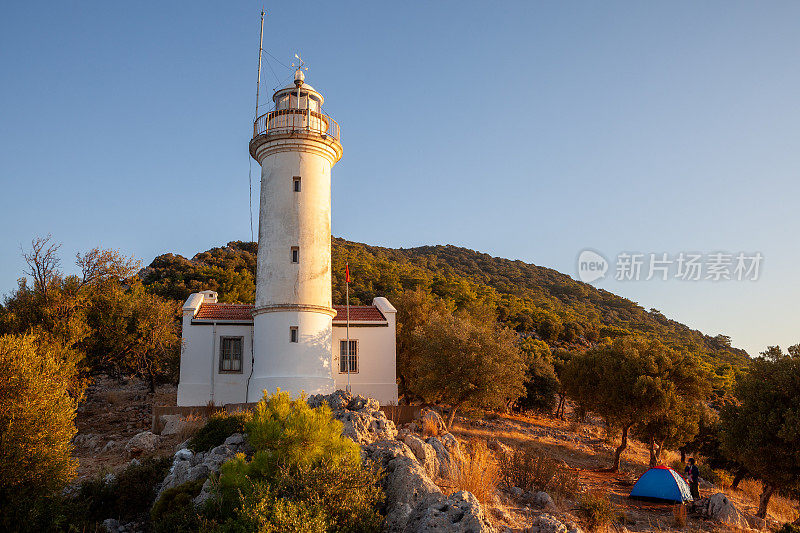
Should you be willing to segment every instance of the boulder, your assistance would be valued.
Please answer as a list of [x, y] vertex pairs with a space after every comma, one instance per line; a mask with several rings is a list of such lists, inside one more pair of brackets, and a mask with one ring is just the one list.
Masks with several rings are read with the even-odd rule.
[[420, 421], [419, 426], [424, 429], [426, 420], [432, 421], [434, 426], [438, 429], [436, 429], [437, 434], [442, 434], [448, 431], [445, 423], [443, 419], [439, 413], [434, 410], [430, 409], [423, 409], [420, 414]]
[[393, 440], [397, 433], [395, 424], [387, 418], [383, 412], [379, 410], [372, 410], [364, 409], [360, 411], [334, 411], [332, 416], [344, 424], [342, 434], [350, 438], [360, 444], [367, 444], [378, 441], [385, 440]]
[[331, 408], [332, 416], [343, 424], [343, 434], [360, 444], [367, 444], [382, 440], [394, 440], [397, 434], [397, 429], [395, 425], [380, 409], [377, 400], [358, 395], [354, 396], [345, 391], [338, 390], [328, 395], [312, 395], [307, 400], [308, 405], [313, 408], [326, 404]]
[[403, 440], [407, 444], [414, 454], [417, 459], [425, 469], [428, 476], [434, 479], [439, 474], [439, 465], [436, 452], [432, 446], [414, 434], [408, 433]]
[[364, 455], [373, 461], [384, 470], [386, 470], [390, 461], [398, 457], [405, 457], [414, 460], [415, 456], [411, 449], [407, 445], [402, 442], [396, 441], [380, 441], [375, 443], [361, 447]]
[[536, 492], [534, 491], [529, 491], [524, 494], [523, 498], [525, 501], [538, 508], [548, 510], [555, 510], [555, 504], [551, 497], [547, 492], [541, 491]]
[[409, 518], [413, 511], [431, 495], [441, 496], [441, 491], [431, 480], [424, 469], [414, 457], [401, 456], [389, 461], [386, 469], [387, 473], [385, 490], [387, 501], [387, 513], [386, 518], [387, 530], [391, 533], [397, 533], [405, 531]]
[[444, 442], [444, 436], [440, 437], [431, 437], [426, 441], [435, 451], [439, 468], [438, 476], [447, 479], [453, 479], [459, 471], [459, 459], [461, 455], [460, 449], [457, 442], [455, 448], [446, 446]]
[[698, 513], [706, 517], [720, 522], [734, 528], [743, 529], [749, 529], [749, 524], [747, 518], [730, 500], [724, 493], [718, 493], [706, 498], [702, 498], [696, 502], [695, 508]]
[[145, 431], [137, 434], [126, 443], [125, 448], [129, 455], [133, 457], [146, 453], [152, 452], [157, 447], [161, 437], [149, 431]]
[[162, 415], [158, 418], [162, 428], [160, 434], [164, 436], [177, 434], [185, 430], [187, 426], [187, 420], [180, 415], [173, 414], [171, 415]]
[[447, 497], [439, 493], [429, 495], [410, 515], [404, 533], [491, 533], [495, 531], [493, 527], [487, 519], [478, 501], [472, 493], [465, 491], [459, 491]]
[[549, 514], [544, 513], [536, 517], [530, 527], [524, 530], [524, 533], [568, 533], [569, 530], [566, 525], [556, 518]]
[[168, 489], [188, 482], [206, 478], [213, 472], [218, 472], [222, 464], [229, 460], [239, 453], [249, 454], [253, 452], [241, 434], [234, 434], [227, 438], [225, 444], [215, 447], [211, 451], [194, 454], [190, 449], [180, 449], [174, 454], [172, 467], [160, 486], [159, 494]]

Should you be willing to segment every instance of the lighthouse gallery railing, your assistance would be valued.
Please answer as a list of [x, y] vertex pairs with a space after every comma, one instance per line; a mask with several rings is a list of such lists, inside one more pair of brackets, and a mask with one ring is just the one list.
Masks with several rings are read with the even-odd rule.
[[254, 123], [253, 138], [263, 135], [283, 134], [297, 132], [314, 132], [324, 136], [328, 136], [340, 141], [340, 131], [338, 123], [329, 116], [324, 114], [306, 109], [284, 109], [269, 112], [258, 117]]

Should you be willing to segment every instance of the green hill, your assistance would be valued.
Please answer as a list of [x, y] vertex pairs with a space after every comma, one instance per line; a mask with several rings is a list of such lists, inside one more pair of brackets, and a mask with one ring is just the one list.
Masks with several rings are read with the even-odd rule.
[[[541, 338], [554, 347], [576, 348], [585, 347], [602, 340], [632, 333], [658, 339], [668, 345], [688, 348], [710, 359], [738, 366], [747, 360], [747, 352], [730, 346], [730, 339], [722, 334], [712, 337], [667, 318], [655, 309], [647, 310], [634, 302], [577, 280], [554, 270], [518, 261], [500, 258], [454, 246], [426, 246], [408, 249], [383, 248], [332, 238], [333, 299], [335, 303], [344, 302], [344, 264], [349, 261], [352, 278], [350, 292], [352, 304], [369, 303], [375, 295], [392, 298], [403, 291], [422, 288], [463, 308], [480, 302], [496, 309], [499, 320], [522, 334]], [[182, 300], [193, 292], [206, 289], [218, 291], [221, 302], [253, 303], [257, 244], [235, 241], [198, 254], [190, 260], [178, 255], [166, 254], [157, 257], [141, 274], [145, 284], [152, 291], [167, 297]]]

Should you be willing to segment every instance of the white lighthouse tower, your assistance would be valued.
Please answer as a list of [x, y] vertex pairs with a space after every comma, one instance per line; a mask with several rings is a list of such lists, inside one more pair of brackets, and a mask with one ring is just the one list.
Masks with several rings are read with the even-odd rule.
[[303, 70], [295, 71], [294, 84], [274, 92], [275, 110], [258, 117], [254, 125], [254, 134], [249, 146], [251, 156], [261, 165], [261, 177], [255, 305], [253, 311], [253, 336], [252, 373], [247, 389], [247, 401], [259, 401], [263, 390], [273, 392], [279, 387], [297, 396], [302, 390], [309, 394], [328, 393], [334, 391], [334, 374], [332, 350], [332, 320], [336, 313], [332, 306], [331, 283], [331, 169], [342, 156], [338, 123], [321, 112], [323, 96], [305, 82]]

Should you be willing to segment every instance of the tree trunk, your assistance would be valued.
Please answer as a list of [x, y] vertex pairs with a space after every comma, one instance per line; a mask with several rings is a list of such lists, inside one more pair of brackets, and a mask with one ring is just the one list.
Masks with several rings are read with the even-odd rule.
[[450, 410], [447, 421], [447, 429], [450, 430], [452, 426], [455, 415], [457, 410], [462, 404], [462, 402], [453, 405]]
[[649, 468], [653, 468], [653, 467], [657, 466], [657, 459], [655, 450], [656, 446], [654, 437], [652, 435], [648, 437], [649, 460]]
[[627, 447], [628, 432], [630, 425], [627, 425], [622, 427], [622, 433], [621, 442], [620, 446], [616, 449], [614, 457], [614, 463], [612, 467], [612, 472], [617, 472], [620, 470], [621, 458], [621, 454]]
[[664, 450], [665, 441], [661, 441], [663, 442], [657, 443], [656, 450], [656, 459], [657, 465], [661, 463], [662, 459], [663, 450]]
[[559, 419], [563, 420], [564, 418], [565, 399], [565, 395], [561, 394], [559, 396], [559, 403], [557, 408], [556, 415]]
[[756, 516], [760, 518], [766, 518], [768, 504], [770, 499], [772, 495], [775, 491], [775, 486], [769, 483], [763, 482], [763, 490], [761, 495], [759, 499], [759, 506], [757, 511]]
[[737, 489], [741, 481], [746, 477], [747, 471], [744, 467], [739, 467], [737, 470], [732, 483], [732, 489]]
[[147, 373], [148, 371], [148, 375], [150, 392], [154, 394], [156, 392], [155, 381], [155, 375], [152, 369], [148, 367]]
[[686, 462], [686, 453], [685, 449], [682, 448], [678, 451], [680, 451], [680, 460], [682, 464], [685, 464]]

